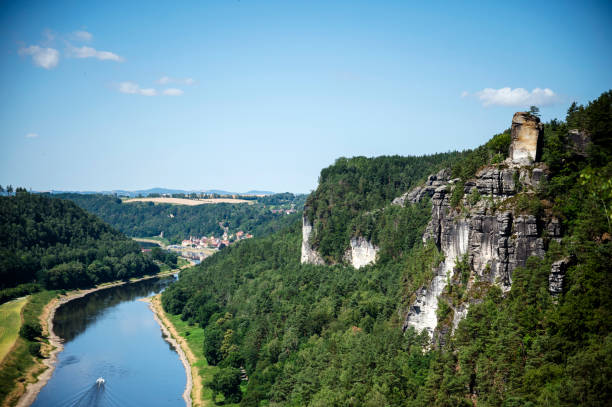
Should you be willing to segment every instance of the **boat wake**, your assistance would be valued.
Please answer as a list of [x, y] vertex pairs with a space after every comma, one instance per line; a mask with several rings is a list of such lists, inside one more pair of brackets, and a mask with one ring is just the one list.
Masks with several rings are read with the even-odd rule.
[[129, 406], [129, 403], [125, 403], [125, 401], [120, 400], [114, 395], [104, 379], [99, 377], [93, 385], [88, 385], [80, 389], [69, 398], [58, 403], [53, 407], [91, 407], [122, 407]]

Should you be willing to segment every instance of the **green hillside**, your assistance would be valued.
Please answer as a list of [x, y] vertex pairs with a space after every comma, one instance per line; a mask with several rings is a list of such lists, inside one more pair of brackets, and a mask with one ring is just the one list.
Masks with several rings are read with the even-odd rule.
[[[507, 134], [495, 136], [489, 143], [473, 151], [410, 158], [392, 157], [341, 159], [321, 172], [319, 188], [307, 199], [306, 214], [314, 223], [317, 247], [330, 263], [339, 263], [349, 238], [360, 228], [382, 245], [378, 263], [357, 270], [342, 265], [320, 266], [300, 264], [301, 224], [297, 222], [277, 233], [232, 246], [182, 274], [180, 280], [163, 293], [162, 302], [166, 311], [206, 328], [203, 348], [209, 364], [222, 366], [225, 377], [243, 365], [250, 377], [240, 405], [335, 406], [598, 406], [608, 404], [612, 396], [612, 285], [609, 261], [612, 256], [612, 159], [610, 139], [612, 128], [612, 91], [586, 106], [572, 106], [565, 121], [545, 123], [542, 161], [551, 169], [548, 182], [534, 194], [516, 200], [515, 204], [529, 210], [552, 212], [561, 219], [564, 235], [560, 242], [552, 242], [544, 259], [531, 258], [526, 266], [515, 269], [511, 291], [505, 294], [494, 284], [475, 284], [476, 290], [466, 291], [461, 278], [449, 285], [448, 297], [467, 296], [474, 301], [465, 319], [442, 346], [430, 346], [429, 337], [409, 329], [402, 333], [403, 318], [418, 289], [431, 280], [433, 268], [443, 259], [434, 243], [423, 244], [420, 237], [429, 219], [427, 203], [405, 208], [389, 208], [390, 201], [445, 166], [461, 181], [469, 180], [480, 166], [504, 160], [509, 141]], [[548, 292], [548, 278], [552, 262], [562, 256], [570, 259], [563, 294], [554, 299]], [[581, 128], [591, 133], [592, 143], [587, 152], [575, 150], [566, 139], [570, 128]], [[439, 306], [438, 322], [446, 319], [448, 308]], [[461, 262], [457, 267], [460, 277], [466, 265]]]
[[71, 200], [87, 211], [98, 216], [111, 225], [128, 236], [135, 237], [158, 236], [162, 231], [165, 238], [175, 243], [191, 236], [221, 236], [224, 232], [219, 223], [225, 224], [230, 234], [243, 231], [259, 237], [276, 231], [300, 218], [298, 214], [284, 214], [271, 212], [271, 208], [282, 207], [290, 208], [292, 203], [297, 211], [301, 211], [305, 197], [289, 193], [279, 194], [253, 199], [256, 203], [252, 205], [221, 203], [212, 205], [184, 206], [146, 202], [123, 203], [120, 199], [110, 195], [94, 194], [56, 194], [59, 198]]
[[0, 298], [4, 300], [42, 288], [55, 289], [64, 289], [89, 286], [108, 281], [156, 273], [160, 270], [151, 259], [142, 255], [138, 244], [132, 241], [95, 216], [87, 213], [72, 202], [30, 193], [18, 188], [14, 196], [0, 196]]

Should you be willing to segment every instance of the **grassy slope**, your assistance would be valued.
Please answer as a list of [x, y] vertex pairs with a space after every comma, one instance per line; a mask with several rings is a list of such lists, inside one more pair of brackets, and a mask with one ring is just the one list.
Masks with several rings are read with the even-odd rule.
[[[15, 346], [0, 365], [0, 402], [2, 406], [11, 406], [16, 404], [20, 396], [23, 392], [28, 382], [32, 382], [44, 369], [43, 365], [28, 352], [28, 341], [18, 336]], [[23, 322], [37, 322], [38, 318], [46, 304], [50, 302], [56, 295], [56, 291], [44, 291], [39, 293], [31, 295], [28, 299], [27, 303], [23, 308], [21, 313]]]
[[25, 297], [20, 299], [14, 300], [4, 304], [0, 305], [0, 361], [4, 359], [5, 356], [9, 351], [17, 339], [19, 330], [21, 326], [21, 311], [27, 300], [27, 298]]

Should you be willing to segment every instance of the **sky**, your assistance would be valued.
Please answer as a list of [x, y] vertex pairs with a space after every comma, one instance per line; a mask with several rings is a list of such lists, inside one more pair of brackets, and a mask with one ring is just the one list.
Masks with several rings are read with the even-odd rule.
[[319, 172], [340, 157], [391, 155], [421, 155], [476, 147], [510, 126], [513, 113], [537, 104], [544, 120], [563, 119], [571, 102], [587, 103], [612, 87], [612, 2], [538, 1], [520, 2], [223, 0], [215, 1], [0, 1], [0, 183], [36, 190], [132, 190], [159, 187], [195, 190], [218, 189], [241, 192], [253, 189], [307, 193], [316, 188]]

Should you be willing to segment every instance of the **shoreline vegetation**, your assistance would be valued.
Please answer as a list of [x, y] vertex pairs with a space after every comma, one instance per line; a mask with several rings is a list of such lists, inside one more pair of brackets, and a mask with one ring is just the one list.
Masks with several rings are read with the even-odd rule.
[[[171, 333], [173, 338], [177, 342], [187, 358], [191, 372], [193, 387], [191, 392], [192, 406], [197, 407], [213, 406], [221, 403], [226, 407], [234, 407], [240, 404], [227, 402], [221, 394], [216, 395], [217, 403], [213, 399], [213, 395], [212, 390], [204, 384], [211, 382], [215, 373], [219, 371], [220, 367], [209, 365], [203, 352], [204, 330], [198, 325], [194, 325], [182, 320], [180, 315], [173, 315], [165, 312], [161, 303], [161, 294], [157, 294], [151, 298], [151, 308]], [[242, 382], [241, 387], [243, 393], [246, 389], [246, 383]]]
[[164, 334], [165, 340], [173, 346], [177, 352], [186, 372], [187, 380], [183, 396], [187, 406], [199, 407], [204, 405], [202, 398], [202, 378], [196, 366], [197, 359], [187, 342], [185, 338], [178, 333], [174, 325], [163, 310], [161, 303], [161, 295], [156, 295], [142, 300], [149, 303], [149, 307], [153, 313], [154, 317]]
[[[2, 403], [2, 407], [7, 406], [27, 407], [33, 403], [41, 390], [49, 381], [56, 366], [57, 356], [63, 349], [62, 339], [53, 333], [53, 319], [56, 311], [61, 305], [94, 292], [109, 288], [150, 279], [170, 276], [191, 265], [190, 264], [177, 269], [162, 272], [152, 275], [145, 276], [124, 281], [107, 282], [92, 288], [82, 290], [78, 289], [69, 291], [62, 295], [55, 291], [43, 291], [33, 296], [54, 295], [51, 299], [42, 304], [41, 311], [36, 314], [42, 328], [43, 340], [41, 350], [42, 358], [33, 358], [33, 363], [17, 369], [24, 372], [14, 380], [13, 388]], [[20, 338], [18, 338], [12, 350], [21, 345], [24, 349], [26, 344], [19, 344]], [[8, 357], [0, 362], [3, 368]], [[31, 301], [32, 295], [27, 301]], [[25, 304], [24, 309], [29, 305]]]

